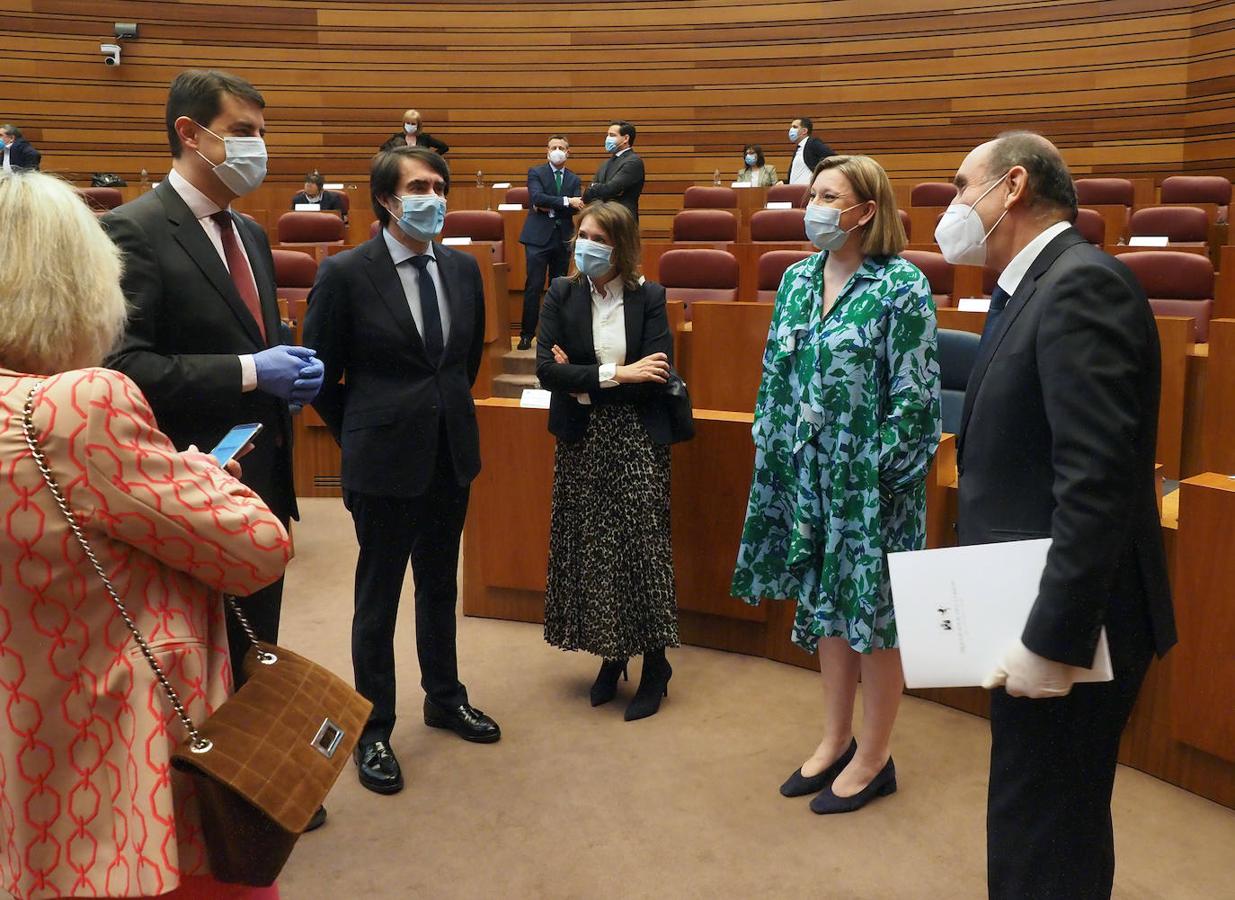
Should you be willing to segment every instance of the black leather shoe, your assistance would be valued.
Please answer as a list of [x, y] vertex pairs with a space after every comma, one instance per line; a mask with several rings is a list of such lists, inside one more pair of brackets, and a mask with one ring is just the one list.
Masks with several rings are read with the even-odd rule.
[[662, 699], [668, 695], [667, 685], [673, 671], [665, 656], [664, 647], [644, 654], [643, 667], [640, 682], [635, 695], [625, 712], [625, 721], [633, 721], [651, 716], [658, 712]]
[[449, 729], [464, 739], [475, 743], [494, 743], [500, 740], [501, 735], [500, 728], [494, 720], [479, 710], [465, 703], [451, 709], [444, 709], [426, 697], [424, 704], [424, 723], [432, 727]]
[[325, 824], [327, 817], [327, 813], [324, 806], [319, 806], [315, 813], [314, 813], [305, 829], [305, 833], [316, 830]]
[[358, 766], [359, 780], [362, 786], [371, 791], [381, 794], [393, 794], [403, 790], [404, 784], [399, 764], [388, 744], [383, 740], [359, 743], [355, 751], [355, 760]]
[[609, 703], [616, 695], [617, 683], [619, 675], [628, 680], [627, 659], [613, 660], [604, 659], [595, 681], [590, 690], [590, 697], [591, 705], [595, 707]]
[[861, 792], [849, 797], [837, 797], [832, 791], [830, 786], [823, 789], [810, 803], [811, 811], [818, 814], [846, 813], [858, 810], [877, 797], [889, 795], [896, 792], [897, 788], [894, 764], [890, 756], [884, 767]]
[[804, 776], [800, 768], [791, 775], [780, 787], [780, 792], [783, 796], [791, 798], [817, 793], [830, 784], [850, 762], [855, 754], [857, 748], [856, 739], [851, 739], [851, 744], [833, 763], [816, 775], [808, 777]]
[[520, 337], [517, 347], [518, 350], [527, 350], [531, 349], [532, 340], [528, 337]]

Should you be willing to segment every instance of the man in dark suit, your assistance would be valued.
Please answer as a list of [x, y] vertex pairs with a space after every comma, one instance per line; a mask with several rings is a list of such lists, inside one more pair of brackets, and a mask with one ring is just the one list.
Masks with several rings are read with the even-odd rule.
[[475, 258], [432, 241], [442, 228], [450, 169], [440, 155], [426, 149], [405, 147], [375, 155], [370, 169], [371, 201], [383, 231], [363, 245], [324, 261], [310, 296], [305, 325], [306, 344], [318, 351], [327, 371], [316, 408], [342, 449], [342, 482], [345, 504], [353, 516], [360, 551], [356, 574], [351, 648], [357, 689], [375, 704], [355, 752], [361, 785], [380, 794], [396, 793], [404, 787], [401, 770], [389, 743], [395, 719], [395, 626], [402, 585], [410, 557], [415, 583], [416, 634], [426, 725], [451, 729], [467, 740], [488, 744], [501, 738], [496, 722], [470, 705], [457, 671], [456, 638], [457, 564], [470, 484], [480, 469], [477, 421], [470, 392], [481, 363], [485, 318], [481, 274]]
[[10, 124], [0, 125], [0, 145], [3, 149], [0, 155], [0, 171], [7, 171], [27, 169], [39, 170], [41, 161], [41, 154], [34, 146], [24, 139], [21, 131], [16, 127]]
[[813, 123], [809, 117], [801, 116], [792, 120], [788, 133], [789, 142], [796, 144], [795, 151], [789, 167], [788, 184], [809, 184], [815, 167], [820, 160], [834, 155], [831, 148], [820, 139], [813, 135]]
[[290, 204], [293, 209], [300, 204], [318, 204], [320, 211], [339, 211], [345, 223], [347, 218], [343, 202], [338, 194], [324, 189], [325, 179], [319, 172], [315, 171], [306, 175], [303, 190], [293, 196]]
[[386, 151], [406, 146], [427, 148], [445, 156], [449, 151], [449, 145], [424, 131], [421, 114], [416, 109], [408, 109], [403, 116], [403, 126], [402, 130], [391, 135], [381, 146], [379, 150]]
[[618, 120], [610, 124], [605, 141], [605, 148], [612, 156], [602, 163], [593, 182], [584, 193], [582, 199], [584, 204], [596, 201], [616, 201], [627, 207], [638, 221], [639, 211], [639, 197], [645, 184], [645, 173], [643, 161], [633, 150], [636, 137], [636, 127], [629, 122]]
[[548, 163], [529, 169], [527, 180], [529, 195], [529, 212], [520, 235], [520, 241], [525, 247], [527, 275], [525, 286], [522, 322], [518, 350], [528, 350], [536, 333], [540, 302], [546, 286], [546, 272], [550, 279], [566, 275], [569, 264], [569, 243], [573, 230], [573, 217], [582, 207], [580, 177], [565, 166], [569, 155], [569, 143], [564, 135], [557, 134], [548, 139]]
[[[1165, 654], [1176, 638], [1155, 493], [1154, 462], [1161, 371], [1157, 331], [1145, 293], [1127, 267], [1088, 243], [1072, 226], [1077, 200], [1070, 175], [1056, 148], [1039, 135], [1013, 131], [970, 152], [956, 175], [957, 203], [971, 207], [946, 214], [935, 234], [948, 261], [985, 265], [1000, 272], [965, 401], [958, 447], [960, 541], [964, 545], [1049, 537], [1052, 541], [1034, 605], [1022, 634], [990, 677], [992, 746], [988, 810], [988, 879], [991, 898], [1104, 898], [1110, 895], [1115, 865], [1110, 804], [1119, 741], [1153, 653]], [[1105, 628], [1115, 680], [1104, 683], [1074, 683], [1080, 670], [1093, 665], [1101, 629]]]

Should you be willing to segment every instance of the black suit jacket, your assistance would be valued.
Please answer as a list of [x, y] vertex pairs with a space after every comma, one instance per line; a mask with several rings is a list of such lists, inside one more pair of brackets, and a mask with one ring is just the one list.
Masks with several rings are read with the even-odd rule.
[[485, 317], [482, 280], [475, 258], [435, 243], [433, 247], [446, 295], [438, 301], [449, 305], [452, 324], [439, 366], [431, 365], [383, 235], [379, 235], [356, 248], [324, 260], [309, 298], [304, 332], [306, 346], [314, 347], [326, 366], [323, 387], [313, 404], [342, 448], [342, 482], [344, 489], [374, 495], [407, 498], [421, 495], [428, 489], [435, 470], [443, 423], [458, 484], [468, 485], [480, 471], [478, 432], [471, 390], [479, 369], [484, 343]]
[[294, 209], [297, 204], [312, 203], [318, 203], [322, 211], [336, 210], [342, 212], [343, 206], [338, 193], [322, 190], [316, 198], [309, 198], [303, 190], [292, 197], [290, 206]]
[[10, 166], [14, 169], [39, 169], [41, 162], [41, 153], [25, 139], [17, 139], [8, 150]]
[[272, 256], [265, 233], [253, 220], [231, 213], [249, 261], [260, 295], [266, 340], [238, 293], [216, 248], [178, 193], [165, 180], [155, 189], [107, 213], [101, 222], [124, 256], [123, 289], [132, 310], [123, 343], [106, 364], [134, 380], [150, 402], [160, 427], [180, 450], [193, 443], [206, 452], [234, 425], [260, 421], [264, 430], [254, 439], [254, 450], [242, 459], [243, 478], [282, 519], [297, 517], [291, 458], [291, 422], [287, 403], [259, 390], [243, 392], [239, 356], [253, 354], [279, 342], [279, 321]]
[[1125, 265], [1087, 243], [1074, 228], [1055, 237], [1034, 261], [980, 351], [968, 385], [958, 441], [959, 531], [962, 545], [1050, 536], [1052, 543], [1036, 601], [1021, 639], [1032, 652], [1071, 665], [1091, 666], [1100, 629], [1114, 597], [1143, 612], [1160, 655], [1177, 640], [1156, 501], [1154, 469], [1160, 382], [1160, 351], [1155, 323], [1143, 290]]
[[603, 162], [598, 170], [594, 181], [583, 194], [583, 200], [588, 203], [598, 200], [606, 201], [613, 200], [621, 203], [628, 208], [637, 220], [639, 215], [639, 198], [645, 184], [645, 171], [642, 159], [632, 149], [617, 156], [613, 156]]
[[[831, 148], [820, 139], [812, 135], [807, 137], [806, 142], [800, 149], [802, 154], [804, 163], [809, 170], [813, 171], [818, 162], [835, 154]], [[791, 159], [789, 167], [786, 171], [786, 181], [791, 176], [793, 166], [793, 162], [800, 150], [795, 147], [794, 155]]]
[[558, 191], [551, 164], [546, 163], [529, 169], [527, 181], [529, 192], [529, 211], [520, 235], [520, 243], [535, 247], [545, 247], [552, 243], [568, 241], [573, 233], [573, 217], [578, 211], [562, 203], [561, 197], [578, 197], [581, 193], [581, 181], [578, 175], [567, 168], [563, 169], [562, 190]]
[[[593, 404], [614, 402], [636, 402], [643, 425], [654, 443], [667, 444], [672, 442], [669, 416], [663, 398], [665, 386], [657, 383], [628, 384], [604, 389], [599, 386], [599, 368], [592, 337], [592, 306], [590, 286], [586, 278], [576, 281], [563, 276], [552, 281], [540, 314], [537, 342], [537, 376], [542, 387], [552, 392], [548, 430], [564, 442], [575, 442], [584, 436]], [[641, 286], [625, 291], [623, 304], [626, 338], [625, 362], [630, 363], [656, 352], [664, 352], [672, 364], [673, 342], [666, 314], [665, 289], [657, 283], [645, 281]], [[551, 350], [555, 344], [561, 347], [569, 359], [567, 364], [556, 364]], [[588, 394], [592, 405], [581, 404], [571, 394]]]
[[[443, 156], [447, 154], [450, 148], [447, 143], [438, 139], [427, 133], [418, 132], [416, 136], [416, 146], [434, 150]], [[405, 133], [401, 131], [394, 134], [381, 146], [380, 150], [386, 151], [406, 146]]]

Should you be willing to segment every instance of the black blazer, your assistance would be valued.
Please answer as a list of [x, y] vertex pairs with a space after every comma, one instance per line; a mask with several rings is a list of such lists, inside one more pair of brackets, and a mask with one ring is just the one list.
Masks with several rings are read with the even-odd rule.
[[[418, 132], [416, 136], [416, 146], [434, 150], [443, 156], [447, 154], [450, 148], [447, 143], [438, 139], [427, 133]], [[407, 146], [405, 139], [405, 132], [401, 131], [394, 134], [381, 146], [380, 150], [387, 151], [400, 147]]]
[[792, 172], [793, 162], [799, 152], [802, 153], [804, 163], [809, 170], [813, 171], [818, 162], [825, 158], [835, 155], [832, 149], [820, 139], [811, 135], [806, 138], [806, 143], [799, 148], [795, 147], [794, 155], [791, 159], [789, 167], [786, 171], [785, 177], [787, 182]]
[[578, 175], [569, 169], [563, 168], [562, 190], [558, 191], [551, 165], [547, 163], [529, 169], [527, 180], [529, 195], [529, 211], [520, 235], [520, 243], [535, 247], [544, 247], [556, 242], [568, 242], [573, 232], [573, 216], [579, 211], [562, 204], [561, 197], [578, 197], [581, 193], [581, 181]]
[[101, 223], [124, 256], [123, 290], [132, 310], [123, 342], [105, 364], [129, 376], [147, 396], [160, 427], [181, 451], [191, 444], [206, 452], [235, 425], [259, 421], [263, 426], [251, 453], [242, 460], [243, 478], [282, 519], [297, 517], [291, 458], [292, 431], [288, 403], [259, 390], [243, 392], [239, 356], [255, 353], [281, 342], [272, 255], [264, 230], [249, 218], [231, 213], [259, 290], [266, 339], [260, 332], [212, 242], [178, 193], [165, 180], [157, 188], [105, 214]]
[[304, 328], [305, 345], [316, 349], [325, 366], [324, 386], [313, 404], [342, 448], [342, 488], [371, 495], [410, 498], [426, 492], [436, 468], [439, 435], [444, 424], [457, 482], [467, 486], [480, 470], [478, 432], [471, 390], [479, 369], [484, 343], [485, 315], [480, 268], [473, 256], [433, 244], [439, 270], [451, 316], [450, 332], [440, 364], [435, 368], [429, 361], [382, 232], [357, 248], [325, 259], [309, 296]]
[[41, 162], [41, 153], [25, 139], [18, 139], [7, 149], [10, 166], [14, 169], [39, 169]]
[[319, 203], [322, 211], [338, 210], [343, 213], [343, 205], [338, 193], [322, 190], [316, 198], [309, 198], [303, 190], [292, 197], [290, 206], [294, 209], [296, 204], [313, 203]]
[[[599, 369], [592, 338], [592, 308], [590, 287], [586, 278], [575, 282], [565, 276], [553, 280], [546, 295], [540, 317], [537, 339], [537, 376], [542, 387], [552, 392], [548, 430], [564, 442], [575, 442], [584, 436], [592, 407], [578, 402], [571, 394], [587, 392], [593, 404], [612, 402], [635, 402], [643, 425], [654, 443], [667, 444], [672, 442], [669, 415], [662, 397], [666, 386], [656, 383], [628, 384], [610, 388], [599, 388]], [[626, 336], [626, 362], [630, 363], [656, 352], [664, 352], [672, 364], [673, 344], [666, 313], [665, 289], [657, 283], [646, 281], [637, 288], [625, 290], [624, 313]], [[554, 343], [563, 348], [569, 360], [568, 364], [555, 363], [552, 351]]]
[[1040, 655], [1068, 664], [1090, 666], [1100, 629], [1115, 598], [1143, 612], [1160, 656], [1175, 643], [1176, 634], [1155, 492], [1154, 464], [1160, 385], [1160, 352], [1155, 322], [1144, 292], [1127, 266], [1087, 243], [1074, 228], [1055, 236], [1031, 266], [981, 350], [968, 383], [958, 443], [960, 543], [971, 544], [1042, 537], [1053, 539], [1036, 601], [1023, 634], [1024, 645]]
[[618, 156], [612, 156], [601, 164], [592, 183], [583, 194], [583, 200], [588, 203], [598, 200], [614, 200], [621, 203], [628, 208], [637, 220], [639, 215], [639, 198], [645, 184], [645, 168], [642, 160], [632, 148]]

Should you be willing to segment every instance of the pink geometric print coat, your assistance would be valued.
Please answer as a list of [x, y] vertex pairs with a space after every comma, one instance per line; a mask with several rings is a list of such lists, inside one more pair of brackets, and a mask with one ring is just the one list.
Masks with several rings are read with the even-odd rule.
[[[169, 768], [170, 753], [185, 734], [146, 661], [62, 517], [24, 443], [20, 417], [28, 390], [41, 379], [0, 369], [0, 513], [5, 534], [0, 554], [0, 886], [18, 898], [154, 896], [174, 889], [184, 877], [209, 873], [190, 783]], [[141, 391], [127, 377], [105, 369], [86, 369], [48, 377], [35, 404], [34, 421], [47, 461], [109, 576], [195, 722], [200, 722], [229, 695], [231, 683], [221, 592], [246, 596], [280, 576], [290, 557], [288, 534], [256, 494], [198, 453], [179, 453], [159, 430]]]

